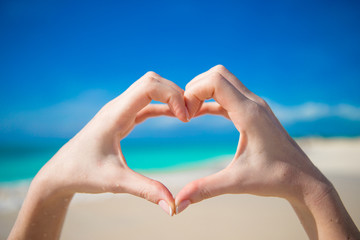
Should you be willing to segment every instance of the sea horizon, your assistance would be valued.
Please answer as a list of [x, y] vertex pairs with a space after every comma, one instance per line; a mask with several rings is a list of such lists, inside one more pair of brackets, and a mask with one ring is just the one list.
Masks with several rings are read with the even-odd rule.
[[[165, 172], [179, 169], [192, 168], [211, 161], [234, 155], [238, 142], [238, 135], [234, 135], [220, 138], [221, 137], [212, 136], [184, 138], [185, 137], [157, 138], [131, 138], [122, 140], [120, 143], [124, 156], [130, 168], [136, 171], [143, 172]], [[4, 184], [26, 180], [31, 180], [41, 168], [69, 139], [37, 139], [32, 141], [16, 142], [0, 142], [0, 184]], [[295, 140], [318, 139], [356, 139], [360, 136], [304, 136], [300, 137], [296, 137]]]

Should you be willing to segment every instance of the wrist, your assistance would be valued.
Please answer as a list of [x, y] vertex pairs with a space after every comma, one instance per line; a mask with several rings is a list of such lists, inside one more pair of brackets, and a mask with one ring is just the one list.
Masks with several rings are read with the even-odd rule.
[[10, 234], [9, 239], [43, 239], [50, 235], [53, 239], [58, 239], [60, 235], [62, 224], [63, 224], [68, 207], [74, 194], [63, 190], [60, 186], [54, 185], [52, 180], [48, 173], [42, 169], [32, 181], [26, 197], [24, 201], [15, 224]]
[[332, 184], [321, 172], [310, 160], [306, 155], [302, 155], [300, 159], [296, 159], [297, 165], [289, 167], [290, 170], [285, 174], [290, 178], [286, 179], [287, 193], [285, 198], [292, 204], [300, 204], [308, 206], [314, 205], [318, 203], [325, 196], [331, 192], [334, 188]]
[[326, 177], [322, 175], [323, 176], [315, 178], [308, 176], [301, 176], [297, 178], [298, 182], [297, 186], [292, 187], [294, 191], [291, 196], [287, 198], [291, 205], [309, 209], [309, 211], [317, 208], [321, 207], [322, 200], [337, 191], [332, 184]]
[[319, 174], [308, 176], [299, 177], [299, 183], [301, 191], [298, 197], [289, 198], [288, 200], [297, 214], [310, 239], [356, 239], [359, 237], [359, 233], [355, 225], [346, 210], [336, 190], [330, 181], [315, 168]]
[[39, 200], [43, 201], [45, 200], [56, 201], [56, 199], [66, 199], [71, 200], [75, 193], [67, 188], [65, 183], [60, 179], [56, 178], [57, 174], [52, 174], [45, 169], [46, 165], [45, 165], [34, 178], [31, 183], [29, 190], [29, 195], [30, 193]]
[[319, 174], [315, 177], [310, 177], [308, 176], [304, 178], [307, 180], [304, 180], [300, 181], [301, 197], [299, 200], [308, 207], [311, 208], [317, 207], [320, 203], [321, 205], [322, 200], [330, 195], [334, 194], [336, 191], [334, 187], [330, 181], [322, 174], [319, 171]]

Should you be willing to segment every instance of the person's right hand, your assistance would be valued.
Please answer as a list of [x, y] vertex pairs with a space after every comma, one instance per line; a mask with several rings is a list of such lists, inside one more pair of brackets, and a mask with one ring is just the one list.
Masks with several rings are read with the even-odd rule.
[[[250, 91], [231, 73], [224, 67], [219, 65], [196, 77], [186, 85], [185, 98], [190, 117], [206, 114], [216, 114], [225, 116], [233, 122], [240, 134], [238, 147], [232, 162], [223, 170], [215, 174], [194, 181], [185, 186], [176, 196], [177, 214], [184, 210], [189, 205], [221, 194], [234, 193], [246, 193], [264, 196], [275, 196], [287, 199], [294, 206], [310, 237], [315, 238], [321, 234], [317, 232], [316, 225], [330, 226], [330, 216], [319, 217], [314, 209], [322, 199], [332, 196], [334, 191], [332, 185], [326, 178], [313, 164], [297, 144], [288, 134], [277, 119], [265, 101]], [[203, 104], [204, 100], [212, 98], [217, 102]], [[330, 230], [330, 234], [321, 236], [340, 236]], [[341, 200], [339, 204], [335, 203], [341, 210]], [[337, 195], [331, 200], [336, 199]]]
[[[62, 227], [69, 204], [75, 193], [127, 193], [141, 197], [160, 206], [169, 216], [173, 215], [174, 209], [174, 199], [171, 193], [162, 183], [144, 176], [129, 168], [122, 153], [120, 142], [137, 124], [150, 117], [166, 115], [176, 117], [185, 122], [189, 121], [188, 114], [183, 95], [184, 91], [174, 83], [153, 72], [148, 72], [120, 95], [105, 105], [87, 125], [58, 151], [43, 167], [34, 178], [31, 184], [26, 198], [19, 213], [18, 217], [9, 236], [9, 239], [59, 239]], [[149, 104], [152, 100], [159, 101], [166, 104]]]
[[[44, 182], [47, 188], [54, 192], [61, 191], [70, 195], [77, 193], [102, 193], [106, 192], [119, 193], [129, 193], [146, 199], [161, 206], [171, 216], [174, 211], [174, 200], [172, 194], [162, 183], [146, 177], [129, 168], [122, 153], [120, 142], [133, 129], [135, 125], [150, 117], [165, 115], [175, 116], [186, 123], [188, 115], [183, 96], [184, 91], [174, 83], [153, 72], [148, 72], [120, 95], [105, 105], [96, 115], [80, 132], [61, 148], [58, 152], [42, 169], [35, 178], [34, 182]], [[167, 104], [149, 104], [153, 100]]]

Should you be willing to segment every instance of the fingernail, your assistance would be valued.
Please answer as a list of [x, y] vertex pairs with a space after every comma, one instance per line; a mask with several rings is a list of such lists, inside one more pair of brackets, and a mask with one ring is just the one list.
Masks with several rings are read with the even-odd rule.
[[187, 121], [190, 121], [190, 116], [187, 108], [186, 111], [186, 115]]
[[186, 201], [182, 201], [178, 206], [177, 204], [176, 210], [176, 214], [178, 214], [185, 210], [191, 203], [189, 200], [184, 200]]
[[158, 204], [169, 216], [172, 216], [173, 215], [172, 208], [168, 205], [166, 201], [162, 200], [160, 200]]

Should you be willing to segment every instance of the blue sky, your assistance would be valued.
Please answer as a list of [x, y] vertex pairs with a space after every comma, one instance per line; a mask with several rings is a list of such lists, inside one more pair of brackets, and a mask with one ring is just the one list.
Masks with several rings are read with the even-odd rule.
[[[68, 138], [75, 134], [96, 112], [105, 103], [122, 92], [148, 70], [152, 70], [184, 87], [196, 75], [219, 63], [225, 65], [245, 83], [252, 91], [268, 100], [281, 120], [291, 133], [298, 135], [318, 134], [323, 135], [360, 135], [360, 3], [356, 1], [153, 1], [39, 1], [1, 0], [0, 7], [0, 140], [23, 138]], [[206, 122], [207, 129], [222, 128], [232, 131], [231, 124], [217, 118], [204, 117], [191, 125], [196, 130]], [[133, 136], [149, 134], [160, 121], [166, 121], [168, 127], [178, 133], [182, 126], [170, 119], [148, 121]]]

